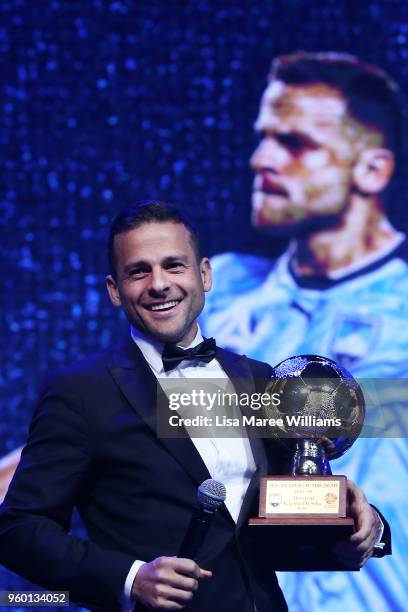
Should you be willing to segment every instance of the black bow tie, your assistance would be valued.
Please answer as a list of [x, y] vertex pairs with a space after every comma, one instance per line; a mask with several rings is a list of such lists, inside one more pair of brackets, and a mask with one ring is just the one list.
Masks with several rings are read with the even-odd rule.
[[182, 348], [173, 344], [165, 344], [162, 355], [163, 367], [166, 372], [175, 368], [184, 360], [196, 360], [208, 363], [215, 357], [216, 351], [216, 344], [214, 339], [210, 338], [205, 340], [193, 348], [185, 349]]

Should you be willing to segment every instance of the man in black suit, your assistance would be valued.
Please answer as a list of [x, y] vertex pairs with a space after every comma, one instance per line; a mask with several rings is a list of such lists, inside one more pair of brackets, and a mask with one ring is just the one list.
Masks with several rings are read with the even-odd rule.
[[[246, 555], [241, 548], [240, 534], [256, 498], [259, 474], [279, 470], [279, 456], [266, 448], [260, 440], [234, 439], [217, 446], [217, 440], [157, 437], [155, 415], [157, 378], [214, 376], [241, 380], [248, 394], [255, 391], [255, 379], [269, 378], [271, 367], [218, 348], [210, 361], [201, 362], [191, 351], [174, 369], [164, 368], [160, 357], [164, 346], [192, 348], [201, 344], [202, 338], [196, 320], [204, 305], [204, 293], [211, 288], [211, 269], [208, 259], [200, 257], [197, 237], [191, 225], [173, 208], [160, 203], [151, 203], [124, 211], [112, 223], [110, 241], [111, 274], [106, 278], [109, 295], [113, 305], [123, 309], [131, 326], [131, 339], [125, 346], [85, 359], [48, 380], [32, 421], [28, 442], [0, 513], [0, 559], [8, 568], [51, 590], [70, 590], [70, 598], [87, 606], [111, 611], [123, 608], [177, 610], [186, 607], [194, 611], [259, 612], [287, 609], [274, 573], [266, 568], [265, 560]], [[214, 518], [196, 562], [176, 556], [194, 508], [197, 485], [213, 475], [227, 484], [227, 501]], [[363, 493], [351, 483], [349, 491], [349, 510], [356, 519], [357, 531], [341, 552], [344, 562], [361, 566], [373, 552], [381, 522], [375, 510], [366, 501]], [[90, 537], [87, 541], [68, 535], [73, 506], [77, 506]]]

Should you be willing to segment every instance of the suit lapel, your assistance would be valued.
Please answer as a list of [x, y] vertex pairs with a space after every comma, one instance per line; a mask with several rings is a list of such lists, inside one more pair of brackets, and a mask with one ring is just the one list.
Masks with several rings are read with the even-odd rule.
[[[255, 392], [255, 385], [252, 373], [250, 368], [248, 359], [244, 356], [239, 356], [223, 349], [217, 348], [217, 359], [233, 383], [237, 393], [246, 393], [251, 394]], [[261, 440], [249, 437], [249, 440], [254, 459], [258, 469], [264, 474], [267, 467], [267, 460]], [[241, 411], [247, 416], [251, 416], [253, 414], [250, 409], [244, 406]]]
[[[148, 428], [157, 436], [156, 415], [157, 380], [136, 344], [131, 340], [121, 349], [114, 353], [109, 369], [116, 383], [132, 407], [143, 420]], [[211, 477], [199, 453], [189, 437], [179, 438], [157, 438], [157, 441], [165, 447], [189, 475], [197, 486], [207, 479]], [[217, 359], [229, 377], [233, 382], [237, 393], [253, 393], [255, 389], [254, 381], [247, 359], [225, 350], [217, 348]], [[262, 441], [254, 438], [249, 438], [250, 444], [257, 470], [252, 478], [243, 502], [237, 525], [238, 530], [246, 520], [249, 509], [253, 502], [257, 493], [260, 475], [266, 473], [267, 461]], [[231, 518], [225, 507], [225, 512]]]
[[[217, 358], [234, 385], [237, 393], [248, 393], [250, 394], [255, 392], [255, 385], [248, 361], [245, 357], [239, 356], [219, 348], [217, 348]], [[258, 493], [259, 489], [260, 476], [267, 473], [267, 459], [263, 443], [261, 439], [249, 438], [249, 440], [255, 463], [257, 468], [250, 482], [242, 504], [236, 527], [238, 531], [247, 520], [250, 509], [254, 502]], [[245, 415], [250, 415], [250, 411], [244, 407], [242, 410]]]
[[[125, 347], [115, 353], [109, 369], [115, 381], [130, 404], [143, 420], [150, 430], [157, 436], [156, 415], [157, 381], [139, 348], [131, 340]], [[200, 455], [189, 437], [180, 438], [157, 438], [158, 443], [162, 444], [173, 456], [190, 476], [197, 485], [211, 477]]]

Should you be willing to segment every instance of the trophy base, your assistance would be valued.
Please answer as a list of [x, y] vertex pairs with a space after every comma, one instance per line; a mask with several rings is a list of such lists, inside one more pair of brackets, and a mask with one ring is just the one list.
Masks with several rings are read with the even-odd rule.
[[273, 565], [272, 569], [279, 571], [359, 571], [359, 568], [352, 569], [342, 564], [332, 551], [335, 544], [341, 540], [346, 540], [355, 532], [353, 518], [331, 517], [287, 517], [254, 517], [249, 519], [248, 537], [253, 554], [265, 556], [267, 550]]

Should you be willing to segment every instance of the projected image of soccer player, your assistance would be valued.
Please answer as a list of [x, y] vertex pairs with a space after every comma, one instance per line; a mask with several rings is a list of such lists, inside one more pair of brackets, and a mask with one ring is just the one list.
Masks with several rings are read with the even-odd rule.
[[[402, 129], [402, 111], [398, 87], [384, 71], [348, 55], [333, 53], [298, 53], [277, 58], [273, 63], [254, 126], [260, 140], [249, 161], [254, 175], [251, 207], [252, 225], [270, 235], [271, 247], [277, 235], [285, 234], [290, 237], [289, 247], [278, 259], [270, 259], [228, 252], [213, 258], [214, 289], [208, 301], [202, 322], [205, 335], [215, 335], [221, 345], [274, 365], [294, 354], [318, 354], [328, 356], [347, 368], [358, 378], [408, 377], [408, 269], [406, 261], [407, 245], [405, 235], [391, 224], [387, 210], [390, 190], [399, 160]], [[302, 589], [293, 589], [293, 605], [305, 606], [311, 599], [328, 602], [321, 593], [331, 592], [330, 609], [370, 610], [370, 598], [377, 594], [371, 609], [399, 609], [406, 596], [402, 572], [407, 521], [402, 512], [408, 501], [402, 482], [408, 477], [402, 458], [407, 451], [403, 439], [360, 439], [351, 452], [333, 465], [334, 471], [354, 478], [378, 502], [387, 500], [387, 513], [398, 527], [393, 556], [380, 565], [372, 561], [367, 571], [356, 574], [297, 575], [296, 580], [303, 580]], [[285, 576], [286, 596], [293, 586], [292, 578]]]

